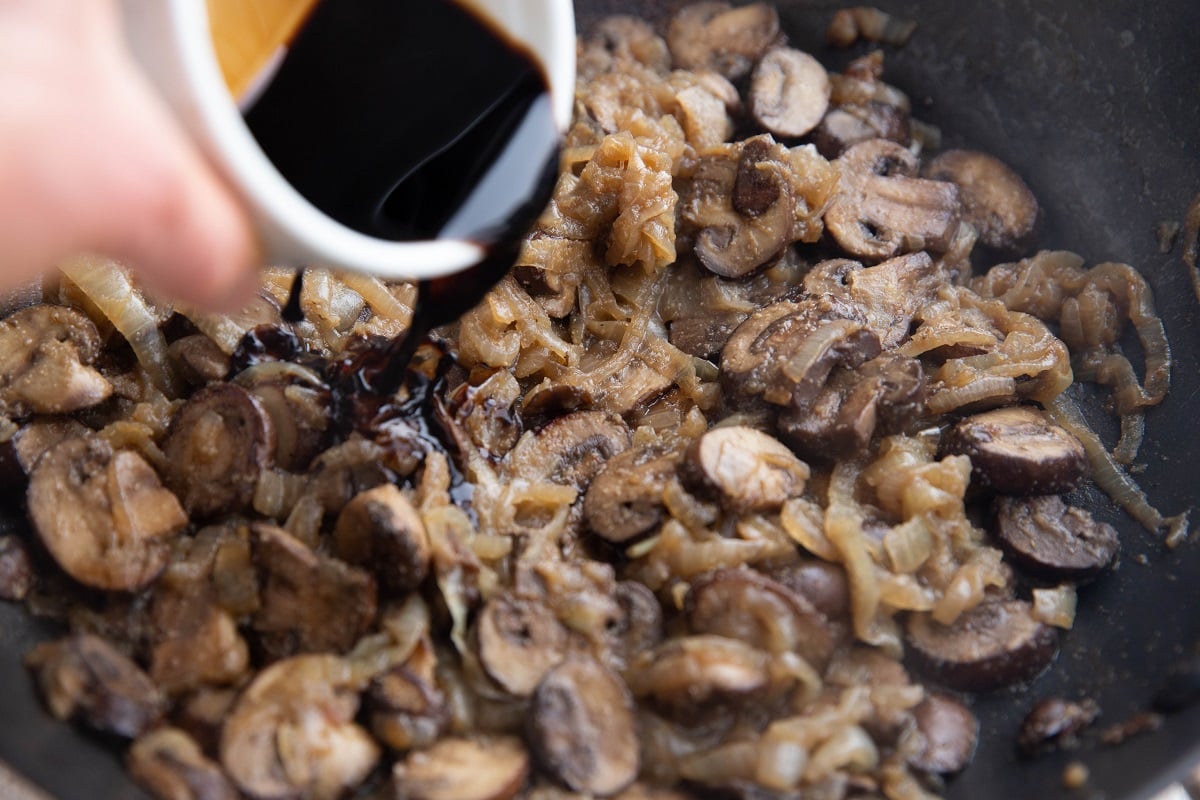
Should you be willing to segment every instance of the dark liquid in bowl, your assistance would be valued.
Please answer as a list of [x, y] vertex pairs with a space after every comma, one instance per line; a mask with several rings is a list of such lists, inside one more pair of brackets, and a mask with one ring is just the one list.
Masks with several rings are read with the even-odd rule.
[[393, 343], [372, 386], [384, 393], [398, 389], [412, 351], [430, 328], [454, 319], [474, 306], [512, 265], [521, 239], [548, 201], [557, 171], [558, 140], [546, 77], [536, 60], [482, 20], [450, 0], [327, 0], [319, 2], [289, 47], [276, 73], [245, 113], [245, 121], [267, 157], [297, 191], [328, 216], [363, 234], [393, 241], [451, 238], [473, 240], [486, 248], [486, 259], [468, 271], [420, 284], [416, 315], [406, 341]]
[[542, 166], [554, 162], [558, 143], [546, 77], [530, 55], [451, 0], [328, 0], [318, 3], [288, 49], [281, 65], [245, 114], [245, 121], [266, 155], [292, 186], [325, 214], [364, 234], [393, 241], [456, 237], [488, 244], [504, 239], [515, 226], [523, 230], [546, 202], [549, 190]]

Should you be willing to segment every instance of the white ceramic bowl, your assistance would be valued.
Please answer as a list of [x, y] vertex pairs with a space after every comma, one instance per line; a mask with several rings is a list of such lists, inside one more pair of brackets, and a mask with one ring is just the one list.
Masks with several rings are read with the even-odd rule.
[[[284, 179], [259, 147], [225, 85], [210, 36], [205, 0], [120, 0], [130, 48], [193, 137], [246, 200], [272, 265], [327, 266], [398, 279], [428, 279], [461, 271], [482, 259], [482, 249], [473, 242], [449, 239], [400, 243], [368, 236], [339, 223], [315, 207]], [[575, 76], [575, 41], [572, 0], [460, 0], [493, 20], [540, 59], [549, 79], [555, 122], [565, 132], [571, 117]]]

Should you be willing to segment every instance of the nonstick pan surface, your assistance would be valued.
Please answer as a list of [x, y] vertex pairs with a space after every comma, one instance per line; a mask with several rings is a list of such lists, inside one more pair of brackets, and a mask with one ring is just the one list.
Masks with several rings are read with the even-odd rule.
[[[927, 3], [879, 0], [879, 7], [920, 21], [916, 36], [903, 49], [886, 48], [886, 79], [911, 95], [917, 117], [942, 127], [946, 146], [969, 146], [996, 154], [1023, 175], [1044, 206], [1039, 247], [1075, 249], [1091, 263], [1112, 260], [1134, 263], [1150, 279], [1175, 354], [1171, 392], [1163, 405], [1149, 412], [1139, 482], [1164, 514], [1192, 508], [1200, 475], [1200, 351], [1195, 324], [1199, 307], [1177, 244], [1171, 253], [1160, 254], [1155, 229], [1160, 221], [1179, 220], [1200, 188], [1200, 2], [1181, 0], [1074, 3], [1027, 0], [961, 0]], [[1200, 707], [1169, 716], [1160, 730], [1109, 749], [1095, 745], [1033, 761], [1018, 760], [1012, 743], [1020, 720], [1034, 701], [1044, 696], [1093, 697], [1103, 709], [1102, 726], [1146, 709], [1169, 667], [1196, 653], [1200, 638], [1200, 542], [1187, 542], [1171, 552], [1094, 490], [1084, 498], [1097, 515], [1121, 530], [1124, 550], [1118, 570], [1080, 591], [1080, 613], [1055, 665], [1030, 686], [981, 696], [973, 704], [982, 721], [982, 743], [974, 762], [949, 788], [950, 798], [984, 800], [1024, 797], [1146, 798], [1200, 758]], [[61, 800], [120, 800], [144, 797], [125, 779], [112, 746], [50, 719], [38, 705], [19, 659], [32, 643], [50, 633], [15, 606], [0, 604], [0, 758]], [[837, 68], [853, 54], [829, 52], [820, 41], [835, 4], [783, 2], [778, 4], [792, 42]], [[636, 0], [576, 0], [581, 29], [603, 14], [621, 12], [661, 16], [673, 6]], [[1059, 787], [1063, 765], [1077, 758], [1091, 770], [1090, 789], [1069, 794]], [[1103, 414], [1096, 413], [1092, 422], [1109, 434]]]

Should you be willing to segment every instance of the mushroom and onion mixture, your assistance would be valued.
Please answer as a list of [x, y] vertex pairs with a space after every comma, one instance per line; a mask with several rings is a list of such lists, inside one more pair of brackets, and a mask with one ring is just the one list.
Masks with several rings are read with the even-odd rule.
[[[1169, 350], [1146, 282], [1132, 267], [1031, 248], [1038, 202], [1011, 168], [979, 151], [929, 152], [935, 132], [912, 117], [907, 96], [883, 81], [879, 51], [831, 74], [811, 55], [789, 48], [772, 7], [704, 2], [682, 9], [660, 33], [633, 17], [610, 18], [580, 40], [576, 111], [553, 200], [524, 244], [516, 267], [473, 311], [423, 345], [396, 397], [371, 395], [372, 358], [381, 341], [403, 335], [413, 313], [414, 287], [308, 269], [299, 298], [303, 322], [281, 318], [294, 274], [269, 269], [255, 304], [230, 317], [159, 305], [110, 262], [81, 257], [38, 297], [0, 321], [4, 478], [26, 498], [32, 536], [0, 538], [0, 591], [69, 627], [66, 637], [36, 647], [26, 662], [50, 712], [128, 741], [131, 776], [157, 797], [180, 800], [396, 797], [416, 800], [599, 797], [930, 798], [971, 759], [978, 727], [963, 694], [1033, 679], [1052, 661], [1074, 615], [1076, 586], [1114, 567], [1117, 532], [1063, 497], [1091, 476], [1148, 528], [1170, 527], [1124, 472], [1139, 448], [1144, 410], [1162, 401], [1169, 381]], [[1075, 379], [1106, 386], [1123, 435], [1108, 451], [1064, 393]], [[838, 17], [835, 40], [912, 34], [861, 9]], [[1121, 349], [1137, 337], [1142, 375]]]

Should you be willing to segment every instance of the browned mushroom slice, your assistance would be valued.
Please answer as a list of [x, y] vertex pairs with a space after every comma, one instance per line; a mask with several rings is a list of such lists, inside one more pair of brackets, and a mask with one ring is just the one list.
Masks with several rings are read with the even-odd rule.
[[599, 411], [579, 411], [556, 418], [537, 431], [525, 433], [506, 458], [505, 466], [509, 475], [530, 480], [542, 479], [584, 490], [607, 460], [628, 448], [631, 440], [628, 426], [617, 416]]
[[187, 519], [174, 495], [162, 487], [155, 471], [140, 455], [126, 450], [114, 454], [107, 442], [98, 438], [75, 438], [56, 445], [40, 459], [30, 479], [27, 496], [30, 519], [43, 544], [66, 573], [83, 584], [103, 590], [133, 591], [145, 586], [159, 574], [168, 562], [168, 539], [187, 525]]
[[912, 139], [912, 125], [908, 112], [892, 104], [876, 101], [860, 104], [848, 104], [830, 109], [812, 134], [812, 139], [820, 154], [826, 158], [835, 159], [855, 144], [874, 139], [886, 139], [907, 147]]
[[239, 795], [218, 764], [206, 757], [197, 743], [185, 732], [176, 728], [163, 727], [142, 735], [131, 746], [126, 756], [126, 767], [132, 779], [154, 796], [166, 800], [238, 800]]
[[1023, 754], [1032, 756], [1059, 747], [1069, 747], [1078, 742], [1078, 736], [1099, 717], [1100, 709], [1095, 700], [1087, 699], [1080, 702], [1070, 701], [1056, 696], [1038, 701], [1024, 718], [1017, 736], [1017, 746]]
[[777, 510], [789, 499], [802, 494], [810, 472], [809, 467], [784, 445], [772, 436], [747, 426], [734, 425], [712, 429], [695, 440], [688, 448], [682, 472], [692, 485], [715, 494], [721, 504], [738, 513], [750, 513]]
[[272, 465], [275, 446], [274, 425], [260, 401], [244, 389], [231, 384], [214, 384], [193, 395], [175, 416], [163, 447], [167, 465], [166, 483], [181, 497], [189, 514], [204, 516], [238, 511], [250, 506], [261, 470]]
[[249, 653], [245, 642], [239, 634], [236, 622], [230, 614], [202, 598], [177, 590], [155, 594], [151, 615], [156, 634], [150, 657], [150, 674], [156, 684], [167, 694], [176, 694], [207, 684], [234, 684], [243, 676], [249, 664]]
[[943, 453], [967, 455], [972, 462], [972, 483], [981, 488], [1004, 494], [1055, 494], [1072, 490], [1086, 477], [1088, 464], [1083, 445], [1066, 430], [1048, 421], [1040, 411], [1030, 407], [1019, 406], [993, 410], [965, 418], [948, 431], [942, 442]]
[[948, 695], [940, 693], [930, 693], [912, 712], [918, 731], [922, 734], [924, 742], [919, 751], [908, 759], [913, 767], [927, 772], [947, 774], [959, 772], [971, 762], [978, 741], [979, 723], [974, 714], [961, 702]]
[[255, 798], [334, 800], [362, 782], [379, 760], [379, 748], [366, 732], [353, 722], [359, 703], [351, 665], [334, 655], [303, 655], [276, 662], [259, 673], [239, 697], [223, 726], [220, 744], [220, 760], [226, 772], [242, 792]]
[[370, 729], [377, 738], [389, 747], [399, 751], [430, 746], [440, 737], [450, 723], [450, 716], [443, 693], [435, 684], [422, 678], [401, 665], [373, 678], [366, 699]]
[[638, 775], [639, 751], [633, 700], [622, 680], [588, 654], [578, 654], [570, 657], [548, 672], [535, 691], [527, 719], [530, 745], [537, 758], [549, 773], [573, 790], [599, 796], [608, 796], [628, 786]]
[[853, 255], [876, 260], [889, 258], [901, 252], [913, 252], [924, 249], [941, 252], [950, 246], [959, 225], [959, 200], [957, 187], [952, 183], [916, 178], [917, 162], [911, 151], [896, 143], [881, 138], [854, 144], [834, 162], [841, 174], [841, 184], [825, 216], [825, 225], [839, 245]]
[[529, 773], [529, 755], [518, 738], [507, 736], [490, 738], [444, 738], [428, 749], [411, 752], [405, 760], [396, 764], [393, 771], [393, 781], [397, 797], [406, 800], [510, 800], [518, 795]]
[[722, 568], [693, 582], [686, 601], [685, 611], [690, 628], [694, 633], [713, 634], [739, 640], [770, 653], [796, 652], [820, 673], [828, 664], [833, 651], [834, 640], [828, 620], [806, 600], [786, 587], [755, 571], [743, 568]]
[[671, 21], [667, 33], [667, 42], [676, 66], [688, 70], [711, 69], [732, 80], [748, 74], [753, 66], [781, 37], [779, 18], [774, 7], [763, 2], [734, 8], [728, 2], [697, 2], [682, 8]]
[[741, 147], [736, 164], [725, 154], [709, 156], [700, 160], [682, 207], [684, 220], [699, 230], [695, 240], [694, 253], [702, 265], [714, 274], [728, 278], [739, 278], [772, 261], [796, 238], [793, 234], [796, 212], [794, 207], [787, 150], [768, 136], [760, 136], [746, 141]]
[[67, 413], [91, 407], [107, 399], [112, 393], [112, 385], [90, 365], [100, 352], [100, 338], [94, 324], [80, 312], [65, 307], [37, 305], [16, 312], [0, 321], [0, 415], [17, 419], [33, 413], [50, 414]]
[[0, 600], [19, 601], [24, 599], [32, 588], [36, 579], [27, 548], [21, 539], [12, 535], [1, 535], [0, 540]]
[[27, 654], [25, 661], [49, 711], [58, 719], [76, 719], [97, 730], [128, 738], [136, 737], [156, 723], [164, 711], [164, 699], [147, 675], [130, 659], [105, 640], [91, 634], [77, 634], [61, 640], [39, 644]]
[[777, 567], [768, 571], [771, 578], [805, 599], [829, 621], [844, 621], [850, 613], [850, 595], [848, 578], [843, 566], [810, 557], [800, 562]]
[[66, 439], [90, 436], [91, 431], [76, 420], [67, 418], [33, 419], [21, 427], [6, 441], [0, 444], [0, 480], [12, 487], [20, 489], [25, 487], [29, 476], [37, 462], [45, 452]]
[[919, 361], [888, 351], [855, 369], [837, 369], [831, 374], [828, 384], [810, 405], [786, 410], [778, 419], [779, 434], [798, 452], [809, 457], [827, 459], [848, 456], [863, 450], [877, 433], [885, 435], [902, 431], [923, 413], [926, 388], [923, 371]]
[[544, 604], [531, 600], [521, 599], [508, 595], [497, 595], [486, 603], [478, 618], [475, 630], [480, 660], [488, 675], [507, 691], [518, 697], [529, 697], [548, 670], [560, 662], [565, 656], [567, 644], [567, 631]]
[[1000, 497], [995, 500], [996, 537], [1015, 564], [1036, 575], [1052, 579], [1079, 580], [1090, 578], [1110, 568], [1115, 561], [1120, 547], [1119, 536], [1113, 526], [1095, 520], [1087, 511], [1066, 504], [1059, 495], [1025, 497]]
[[194, 334], [177, 339], [168, 346], [168, 354], [175, 370], [189, 385], [199, 387], [224, 379], [229, 371], [231, 358], [212, 339], [203, 334]]
[[958, 185], [964, 218], [978, 230], [980, 241], [988, 246], [1007, 251], [1018, 251], [1027, 245], [1033, 233], [1038, 214], [1038, 201], [1023, 180], [1013, 170], [993, 156], [978, 151], [950, 150], [940, 154], [926, 165], [923, 174], [933, 180], [951, 182]]
[[1036, 676], [1052, 661], [1058, 651], [1058, 636], [1054, 629], [1037, 621], [1028, 602], [1014, 600], [986, 603], [962, 614], [954, 624], [945, 627], [925, 613], [910, 615], [907, 630], [907, 640], [909, 651], [917, 665], [930, 676], [952, 688], [965, 691], [984, 691], [1010, 685]]
[[663, 501], [664, 488], [675, 473], [681, 460], [681, 453], [675, 447], [651, 446], [631, 449], [617, 455], [606, 463], [590, 484], [584, 498], [583, 513], [591, 531], [604, 540], [614, 544], [623, 545], [653, 532], [665, 518], [666, 513]]
[[428, 573], [431, 555], [431, 546], [424, 523], [414, 506], [395, 485], [388, 483], [359, 494], [346, 505], [338, 516], [332, 539], [332, 551], [338, 558], [373, 571], [383, 587], [391, 592], [404, 593], [417, 589]]
[[274, 462], [283, 469], [296, 472], [306, 469], [325, 444], [331, 420], [331, 399], [329, 389], [314, 372], [304, 367], [281, 361], [270, 361], [251, 366], [237, 375], [233, 381], [256, 397], [270, 417], [275, 435]]
[[765, 55], [754, 69], [750, 91], [750, 103], [753, 116], [767, 131], [778, 136], [792, 138], [804, 136], [820, 123], [829, 105], [831, 87], [825, 68], [809, 54], [790, 48], [776, 48]]
[[334, 558], [315, 552], [283, 529], [267, 524], [255, 524], [253, 528], [253, 555], [262, 577], [262, 605], [251, 622], [264, 648], [276, 658], [301, 651], [346, 651], [368, 630], [375, 617], [376, 607], [375, 582], [368, 573]]
[[630, 690], [636, 697], [654, 699], [664, 710], [685, 712], [710, 700], [750, 695], [766, 688], [770, 682], [768, 654], [743, 642], [716, 635], [696, 635], [667, 640], [657, 647], [638, 656], [631, 665], [625, 676]]
[[866, 6], [849, 7], [836, 10], [826, 33], [826, 42], [835, 47], [849, 47], [860, 39], [902, 46], [907, 43], [916, 29], [918, 23], [888, 13], [877, 8]]
[[880, 354], [879, 338], [867, 325], [858, 309], [835, 297], [823, 296], [799, 303], [778, 302], [758, 310], [737, 328], [723, 349], [721, 357], [721, 381], [729, 396], [750, 399], [759, 397], [774, 405], [803, 407], [817, 396], [833, 368], [839, 364], [853, 368]]
[[633, 581], [620, 581], [615, 585], [614, 596], [621, 613], [605, 628], [610, 650], [621, 668], [627, 666], [637, 655], [650, 649], [662, 641], [664, 633], [662, 607], [652, 591], [643, 584]]

